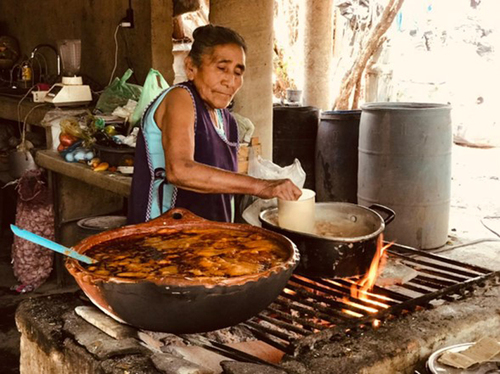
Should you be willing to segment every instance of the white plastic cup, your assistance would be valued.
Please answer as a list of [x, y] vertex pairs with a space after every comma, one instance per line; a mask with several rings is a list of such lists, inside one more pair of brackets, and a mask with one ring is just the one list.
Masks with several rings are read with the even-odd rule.
[[299, 104], [301, 103], [302, 95], [302, 90], [288, 89], [286, 91], [286, 100], [290, 103]]
[[297, 201], [291, 201], [278, 199], [278, 222], [280, 227], [299, 232], [313, 233], [315, 224], [315, 198], [316, 194], [313, 190], [307, 189], [302, 189], [302, 195]]

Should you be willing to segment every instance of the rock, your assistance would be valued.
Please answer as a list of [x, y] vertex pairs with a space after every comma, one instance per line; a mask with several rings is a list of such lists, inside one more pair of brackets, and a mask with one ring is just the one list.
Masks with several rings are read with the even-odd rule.
[[162, 371], [166, 374], [214, 374], [214, 371], [208, 369], [183, 359], [174, 356], [169, 354], [161, 353], [156, 353], [151, 358], [153, 362], [157, 369]]
[[244, 362], [228, 361], [222, 361], [221, 364], [224, 374], [286, 374], [286, 371], [269, 366], [265, 365], [249, 363]]

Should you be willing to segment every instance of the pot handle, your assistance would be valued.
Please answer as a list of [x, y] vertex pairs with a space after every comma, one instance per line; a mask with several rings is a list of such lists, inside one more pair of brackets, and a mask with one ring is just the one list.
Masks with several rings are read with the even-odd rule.
[[158, 217], [148, 222], [148, 224], [157, 225], [161, 225], [168, 226], [180, 223], [186, 223], [203, 222], [208, 221], [203, 218], [196, 215], [190, 211], [186, 209], [182, 208], [172, 208]]
[[394, 220], [395, 216], [395, 212], [391, 209], [385, 206], [377, 204], [373, 204], [368, 208], [377, 211], [383, 212], [383, 213], [387, 214], [387, 216], [384, 220], [385, 225], [387, 225]]

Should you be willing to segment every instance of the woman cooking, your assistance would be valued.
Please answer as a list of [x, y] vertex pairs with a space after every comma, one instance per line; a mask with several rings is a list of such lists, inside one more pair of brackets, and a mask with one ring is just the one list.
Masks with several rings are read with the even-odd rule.
[[138, 223], [147, 221], [174, 207], [183, 207], [204, 218], [217, 221], [231, 222], [234, 217], [232, 194], [247, 194], [266, 199], [277, 197], [287, 200], [297, 200], [302, 192], [289, 179], [273, 180], [264, 180], [237, 173], [238, 131], [236, 121], [226, 108], [242, 85], [245, 68], [246, 45], [242, 37], [232, 30], [221, 26], [207, 25], [194, 30], [192, 48], [185, 61], [185, 69], [188, 81], [174, 86], [161, 93], [144, 112], [137, 144], [128, 219], [129, 223]]

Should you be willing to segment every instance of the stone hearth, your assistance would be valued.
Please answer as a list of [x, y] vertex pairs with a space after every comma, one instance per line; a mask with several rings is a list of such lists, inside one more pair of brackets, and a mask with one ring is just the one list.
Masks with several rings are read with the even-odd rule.
[[[280, 364], [286, 372], [295, 374], [330, 373], [414, 373], [416, 368], [434, 351], [445, 346], [477, 340], [482, 337], [489, 336], [500, 339], [500, 286], [493, 284], [485, 284], [463, 300], [447, 302], [430, 310], [420, 310], [395, 319], [386, 321], [377, 329], [370, 328], [338, 334], [328, 340], [319, 340], [312, 350], [300, 353], [295, 357], [285, 356]], [[21, 303], [16, 315], [16, 321], [21, 334], [21, 372], [28, 373], [36, 372], [45, 373], [75, 372], [84, 373], [114, 373], [117, 368], [136, 373], [221, 373], [220, 361], [229, 359], [209, 357], [212, 353], [199, 348], [190, 356], [178, 351], [163, 352], [148, 341], [123, 336], [117, 340], [97, 329], [75, 314], [75, 306], [86, 304], [76, 293], [30, 299]], [[224, 373], [253, 373], [276, 372], [275, 368], [253, 365], [224, 369]], [[207, 354], [205, 362], [198, 359]]]
[[[420, 310], [385, 322], [377, 329], [367, 328], [335, 335], [331, 339], [318, 342], [311, 351], [302, 351], [295, 357], [285, 355], [280, 364], [285, 371], [292, 374], [339, 373], [417, 373], [417, 368], [423, 374], [423, 364], [432, 352], [449, 345], [475, 341], [484, 336], [490, 336], [500, 340], [500, 286], [492, 283], [478, 288], [466, 298], [440, 304], [432, 309]], [[143, 340], [132, 339], [118, 344], [115, 339], [99, 331], [100, 334], [84, 338], [79, 334], [95, 328], [74, 313], [75, 306], [88, 305], [81, 292], [61, 295], [45, 296], [23, 301], [16, 314], [16, 323], [21, 334], [21, 373], [28, 373], [174, 373], [211, 373], [218, 372], [242, 374], [277, 372], [275, 368], [224, 362], [223, 369], [218, 361], [228, 359], [219, 357], [206, 364], [187, 360], [182, 354], [155, 350], [154, 341], [150, 341], [147, 349]], [[500, 223], [500, 200], [498, 196], [498, 171], [488, 174], [483, 169], [500, 155], [500, 149], [482, 150], [455, 147], [450, 229], [450, 241], [446, 247], [436, 251], [443, 256], [500, 272], [500, 247], [499, 243]], [[480, 152], [484, 159], [473, 161], [473, 156]], [[199, 357], [199, 350], [192, 357]]]

